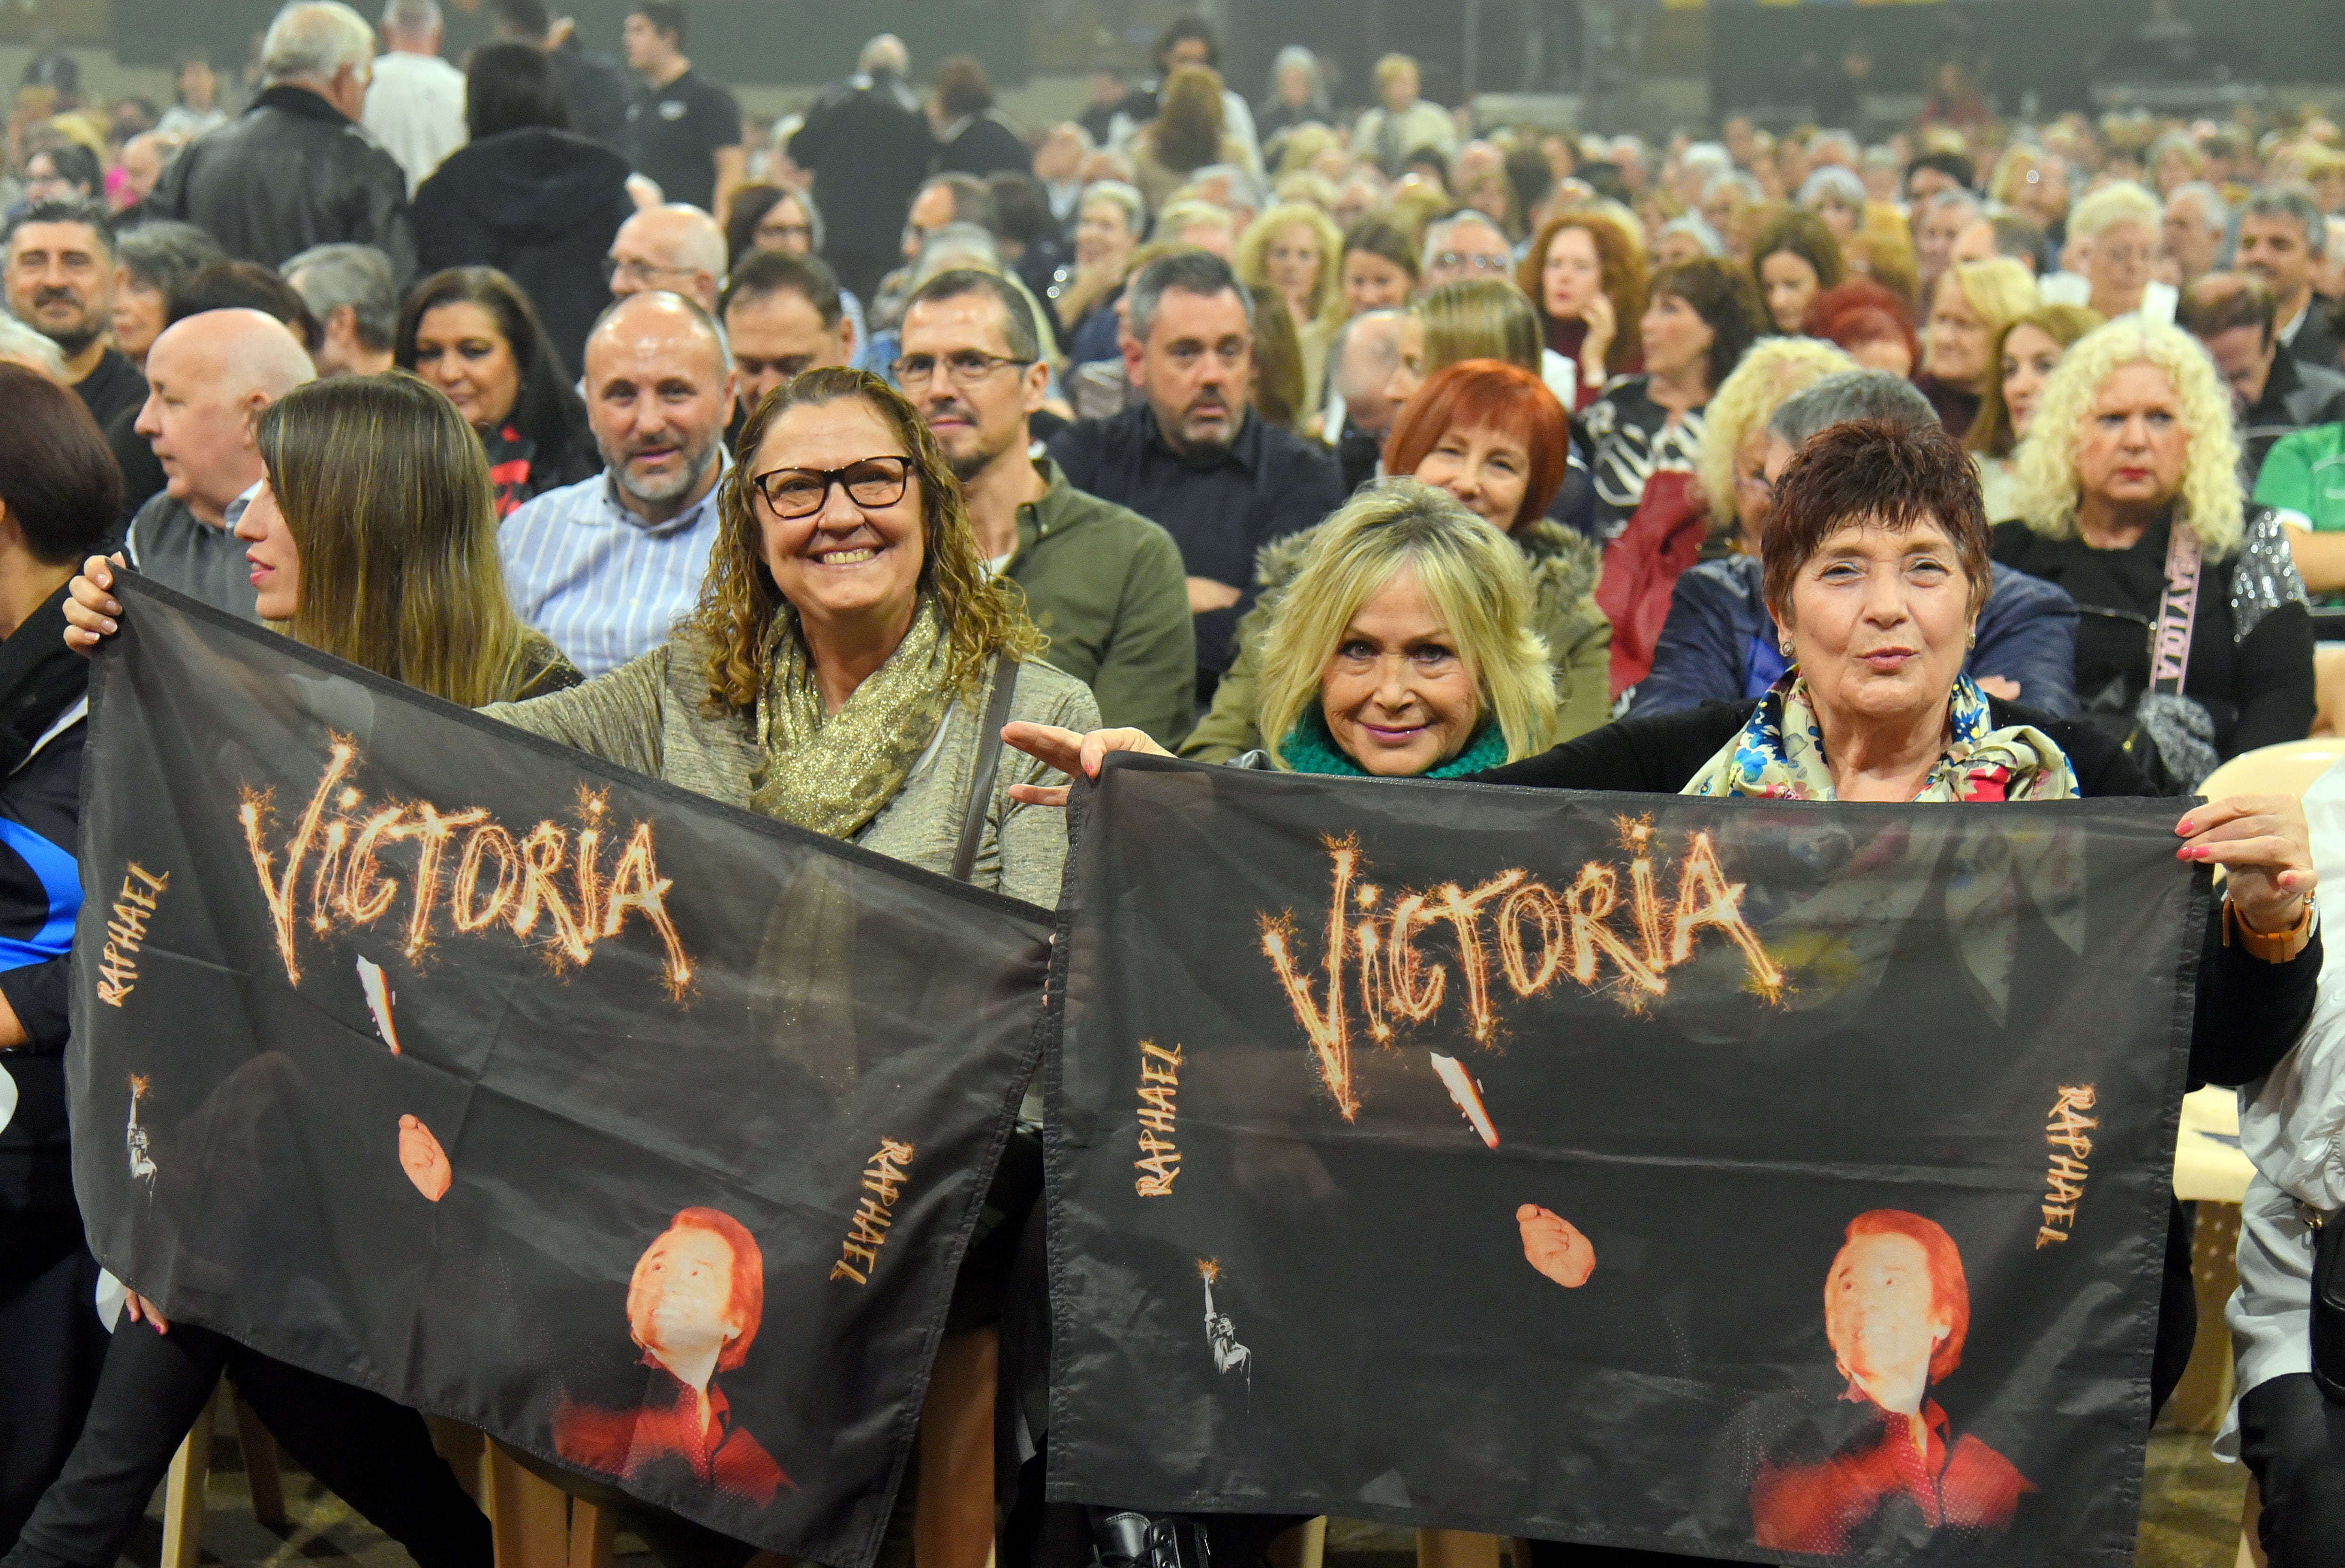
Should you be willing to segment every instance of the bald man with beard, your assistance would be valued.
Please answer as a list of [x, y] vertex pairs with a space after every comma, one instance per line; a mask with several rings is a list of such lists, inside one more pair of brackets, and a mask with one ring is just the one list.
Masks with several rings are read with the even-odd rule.
[[141, 506], [129, 525], [124, 552], [129, 564], [155, 580], [246, 620], [259, 621], [244, 545], [232, 533], [236, 518], [267, 475], [252, 430], [256, 417], [268, 404], [316, 377], [310, 360], [282, 322], [257, 310], [230, 309], [200, 312], [168, 328], [153, 341], [147, 360], [148, 395], [134, 427], [151, 445], [167, 475], [166, 488]]

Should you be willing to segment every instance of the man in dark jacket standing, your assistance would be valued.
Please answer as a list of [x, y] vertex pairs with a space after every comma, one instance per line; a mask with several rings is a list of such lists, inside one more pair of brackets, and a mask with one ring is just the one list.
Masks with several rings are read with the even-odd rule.
[[147, 206], [155, 216], [188, 220], [213, 235], [229, 256], [276, 269], [292, 255], [320, 243], [352, 242], [373, 246], [389, 256], [401, 287], [415, 271], [415, 248], [408, 213], [406, 176], [396, 160], [360, 128], [375, 42], [373, 30], [355, 11], [335, 0], [318, 0], [279, 12], [262, 43], [265, 91], [241, 117], [191, 145], [167, 170]]
[[814, 198], [827, 219], [823, 254], [844, 287], [866, 300], [874, 297], [882, 276], [899, 262], [901, 230], [913, 196], [929, 171], [936, 150], [928, 120], [908, 81], [909, 56], [900, 39], [884, 33], [864, 46], [857, 74], [828, 90], [809, 113], [787, 149], [791, 159], [815, 174]]
[[571, 19], [553, 20], [543, 0], [492, 0], [489, 9], [498, 39], [523, 43], [543, 51], [561, 78], [569, 113], [569, 128], [615, 151], [624, 151], [627, 107], [634, 86], [620, 66], [606, 55], [584, 49], [577, 40]]

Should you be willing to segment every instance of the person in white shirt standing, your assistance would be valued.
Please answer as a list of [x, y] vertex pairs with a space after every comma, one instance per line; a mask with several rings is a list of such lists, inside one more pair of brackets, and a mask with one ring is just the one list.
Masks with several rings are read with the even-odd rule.
[[375, 58], [361, 124], [399, 163], [406, 174], [410, 197], [448, 155], [466, 143], [464, 74], [440, 56], [443, 22], [436, 0], [388, 0], [380, 25], [384, 52]]

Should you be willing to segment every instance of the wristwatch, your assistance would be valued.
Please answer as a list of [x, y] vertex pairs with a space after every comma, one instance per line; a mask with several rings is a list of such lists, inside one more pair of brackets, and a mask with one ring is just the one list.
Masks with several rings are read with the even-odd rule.
[[2251, 955], [2266, 962], [2281, 963], [2294, 960], [2309, 943], [2314, 927], [2315, 905], [2313, 894], [2307, 894], [2298, 921], [2288, 930], [2269, 933], [2254, 932], [2238, 915], [2237, 906], [2226, 896], [2224, 910], [2226, 943], [2234, 938]]

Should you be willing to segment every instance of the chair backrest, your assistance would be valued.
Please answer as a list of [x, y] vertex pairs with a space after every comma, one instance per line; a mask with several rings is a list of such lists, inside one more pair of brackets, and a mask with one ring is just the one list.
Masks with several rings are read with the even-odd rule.
[[2211, 799], [2239, 794], [2286, 794], [2301, 798], [2307, 789], [2345, 756], [2345, 738], [2329, 737], [2279, 743], [2242, 754], [2222, 764], [2201, 785], [2198, 792]]

